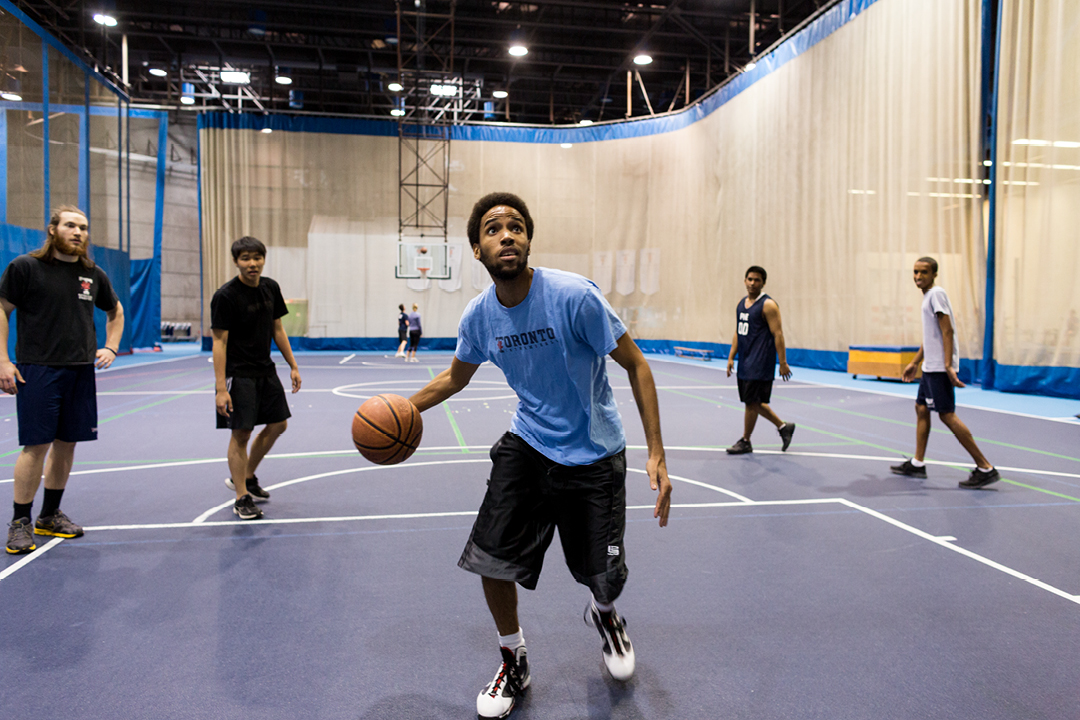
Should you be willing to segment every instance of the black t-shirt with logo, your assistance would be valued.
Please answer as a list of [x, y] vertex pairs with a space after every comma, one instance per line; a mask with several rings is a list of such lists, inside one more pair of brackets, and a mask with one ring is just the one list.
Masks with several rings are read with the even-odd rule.
[[94, 320], [94, 306], [108, 313], [117, 307], [118, 299], [106, 274], [98, 267], [88, 268], [80, 262], [48, 261], [21, 254], [10, 263], [0, 279], [0, 296], [16, 307], [16, 360], [21, 363], [48, 365], [79, 365], [93, 363], [98, 348]]
[[263, 377], [275, 374], [275, 366], [271, 358], [271, 344], [275, 320], [289, 314], [278, 284], [270, 278], [261, 277], [258, 287], [249, 287], [236, 277], [217, 290], [212, 298], [211, 309], [211, 325], [213, 329], [226, 330], [229, 334], [226, 347], [226, 377]]

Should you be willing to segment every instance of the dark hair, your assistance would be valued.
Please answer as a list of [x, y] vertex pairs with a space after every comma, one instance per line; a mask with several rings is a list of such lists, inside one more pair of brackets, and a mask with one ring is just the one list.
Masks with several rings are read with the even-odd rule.
[[754, 265], [749, 267], [744, 275], [744, 279], [749, 276], [750, 273], [756, 273], [760, 275], [762, 279], [763, 285], [767, 280], [767, 274], [763, 267], [758, 266]]
[[[61, 214], [67, 212], [87, 217], [86, 213], [74, 205], [60, 205], [52, 210], [49, 223], [46, 229], [46, 240], [42, 247], [27, 254], [50, 264], [57, 262], [53, 255], [54, 248], [58, 250], [59, 239], [55, 232], [59, 226]], [[86, 253], [78, 257], [78, 262], [88, 269], [96, 266], [89, 256], [91, 245], [89, 241], [89, 232], [85, 240]]]
[[525, 202], [519, 197], [513, 194], [505, 192], [495, 192], [484, 196], [475, 204], [467, 224], [467, 236], [471, 246], [479, 245], [480, 229], [480, 223], [484, 214], [494, 207], [502, 205], [511, 207], [521, 214], [525, 222], [527, 238], [532, 239], [534, 228], [534, 224]]
[[938, 274], [938, 265], [937, 261], [933, 257], [925, 256], [920, 258], [915, 262], [920, 262], [928, 264], [934, 274]]
[[244, 236], [234, 242], [231, 247], [232, 256], [235, 263], [243, 252], [248, 252], [260, 254], [265, 258], [267, 253], [265, 245], [256, 238], [248, 236]]
[[403, 312], [405, 311], [405, 308], [403, 304], [399, 304], [399, 306], [398, 306], [400, 311]]

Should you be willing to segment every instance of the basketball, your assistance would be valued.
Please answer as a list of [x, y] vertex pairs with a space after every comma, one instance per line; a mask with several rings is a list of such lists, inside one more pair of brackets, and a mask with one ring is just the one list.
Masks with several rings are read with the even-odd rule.
[[369, 399], [362, 404], [353, 417], [352, 434], [355, 447], [367, 459], [376, 464], [391, 465], [403, 462], [416, 451], [422, 436], [423, 426], [420, 413], [408, 399], [395, 394], [380, 394]]
[[419, 253], [423, 255], [428, 253], [428, 249], [427, 246], [421, 246], [419, 249]]

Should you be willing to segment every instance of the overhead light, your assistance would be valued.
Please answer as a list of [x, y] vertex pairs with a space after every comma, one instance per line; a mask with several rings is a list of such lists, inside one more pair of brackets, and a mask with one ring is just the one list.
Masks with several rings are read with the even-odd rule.
[[278, 72], [275, 77], [275, 83], [282, 85], [290, 85], [293, 83], [293, 79], [289, 75]]
[[93, 17], [94, 21], [101, 25], [108, 27], [115, 27], [118, 23], [117, 19], [110, 15], [102, 13], [96, 13]]
[[454, 97], [459, 94], [457, 86], [452, 84], [432, 84], [429, 88], [430, 94], [442, 97]]
[[492, 96], [497, 99], [504, 99], [508, 97], [508, 92], [505, 90], [496, 90], [492, 92]]
[[151, 68], [147, 71], [152, 75], [158, 77], [166, 77], [168, 74], [166, 70], [159, 68]]
[[572, 143], [562, 143], [560, 148], [568, 149], [573, 147]]
[[387, 87], [389, 91], [394, 92], [400, 92], [404, 89], [402, 84], [397, 82], [390, 82]]
[[590, 119], [583, 119], [579, 121], [579, 125], [584, 126], [588, 126], [593, 124], [593, 121]]
[[181, 88], [181, 94], [180, 103], [187, 105], [191, 105], [195, 103], [194, 92], [194, 83], [182, 83]]
[[405, 115], [405, 109], [395, 108], [390, 111], [391, 116], [400, 117]]
[[634, 57], [633, 62], [638, 65], [647, 65], [652, 63], [653, 59], [650, 55], [642, 53]]
[[520, 57], [524, 56], [528, 54], [528, 49], [523, 45], [519, 44], [511, 45], [508, 51], [511, 55], [516, 57]]
[[756, 62], [752, 60], [744, 66], [744, 71], [747, 72], [752, 71], [756, 66]]
[[271, 134], [273, 131], [273, 129], [269, 127], [263, 127], [260, 132], [264, 134]]
[[22, 96], [17, 93], [5, 91], [6, 92], [0, 92], [0, 98], [7, 101], [18, 102], [22, 101]]
[[987, 167], [991, 167], [994, 163], [990, 160], [983, 160], [983, 165]]
[[227, 70], [222, 70], [220, 73], [220, 79], [223, 83], [232, 84], [250, 84], [250, 73], [245, 71]]

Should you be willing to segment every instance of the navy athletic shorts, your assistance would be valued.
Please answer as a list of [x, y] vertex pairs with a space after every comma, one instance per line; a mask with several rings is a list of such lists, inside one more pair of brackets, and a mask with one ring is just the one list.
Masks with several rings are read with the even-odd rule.
[[278, 376], [274, 375], [253, 378], [245, 377], [227, 378], [227, 388], [232, 399], [233, 410], [228, 418], [216, 412], [217, 429], [251, 430], [256, 426], [286, 421], [291, 416], [284, 389]]
[[577, 582], [589, 586], [598, 602], [613, 602], [621, 593], [628, 574], [623, 543], [626, 505], [625, 480], [626, 468], [624, 451], [585, 466], [565, 466], [548, 459], [516, 435], [506, 432], [490, 451], [493, 464], [487, 490], [469, 539], [458, 563], [460, 567], [485, 577], [516, 582], [528, 589], [535, 589], [542, 567], [545, 553], [557, 527], [568, 568]]
[[399, 343], [406, 341], [408, 336], [408, 328], [399, 328]]
[[770, 403], [773, 380], [749, 380], [737, 379], [740, 401], [746, 404], [762, 403], [766, 404]]
[[916, 404], [926, 406], [931, 410], [941, 414], [955, 413], [955, 395], [954, 388], [946, 372], [924, 372], [921, 377]]
[[92, 364], [53, 366], [20, 363], [16, 366], [25, 382], [18, 385], [17, 402], [19, 444], [25, 446], [48, 444], [57, 439], [68, 443], [97, 440], [97, 415], [95, 369]]

